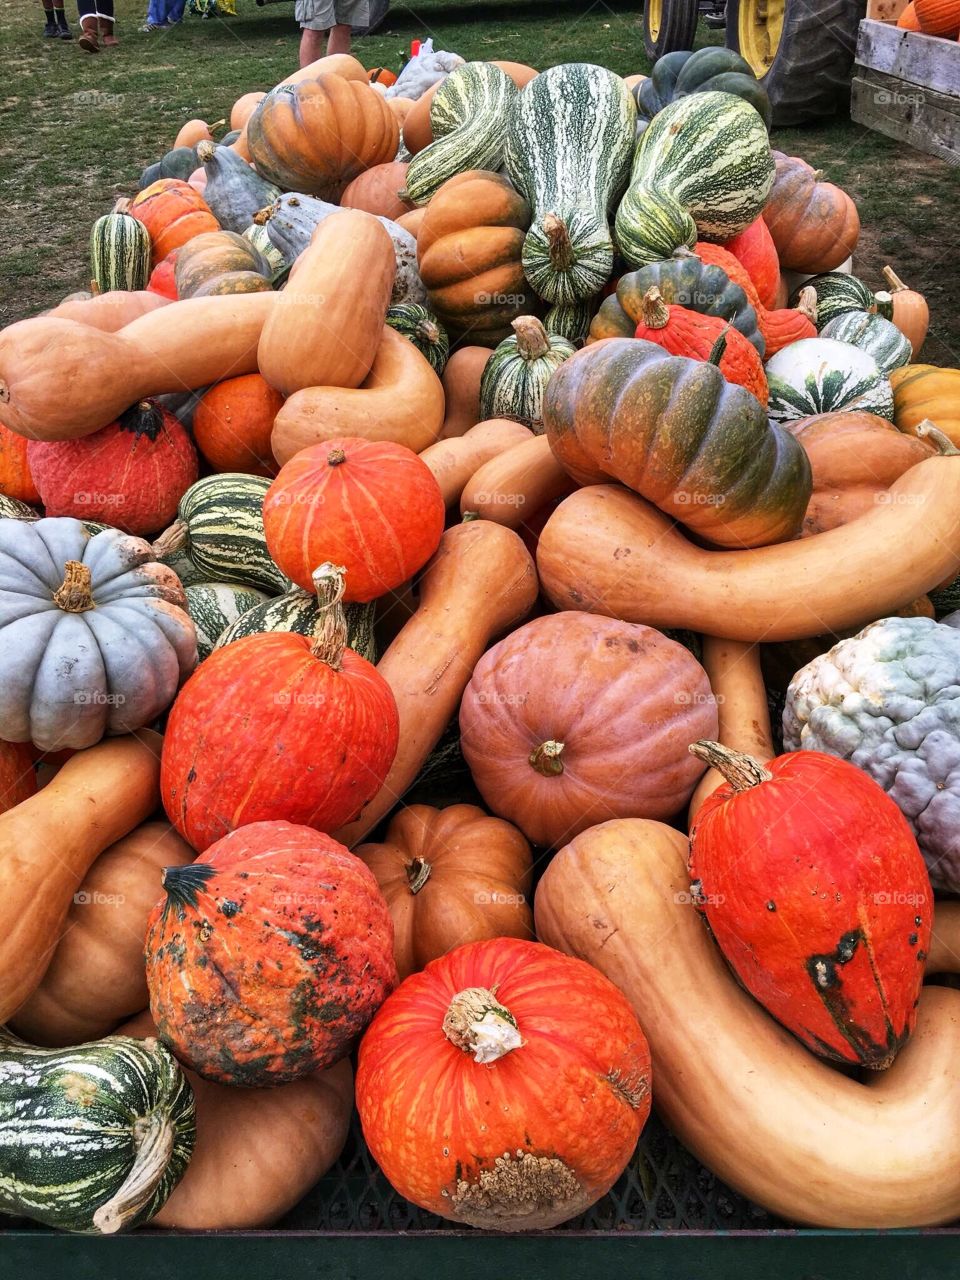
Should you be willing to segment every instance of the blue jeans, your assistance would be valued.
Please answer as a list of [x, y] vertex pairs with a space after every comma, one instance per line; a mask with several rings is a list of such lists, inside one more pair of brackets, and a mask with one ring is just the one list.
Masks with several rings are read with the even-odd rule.
[[186, 0], [149, 0], [149, 5], [146, 22], [155, 25], [164, 25], [167, 21], [179, 22], [183, 17]]

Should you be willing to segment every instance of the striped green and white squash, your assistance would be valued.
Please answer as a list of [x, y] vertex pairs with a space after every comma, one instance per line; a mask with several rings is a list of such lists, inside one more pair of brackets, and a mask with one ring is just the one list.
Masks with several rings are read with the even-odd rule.
[[504, 126], [519, 94], [514, 82], [502, 69], [489, 62], [469, 62], [458, 67], [444, 80], [430, 104], [430, 121], [434, 140], [410, 159], [405, 180], [405, 197], [417, 205], [425, 205], [442, 184], [455, 175], [470, 170], [499, 170], [503, 160]]
[[195, 1136], [194, 1093], [173, 1055], [157, 1040], [115, 1036], [70, 1048], [50, 1049], [30, 1046], [0, 1028], [0, 1212], [24, 1216], [49, 1226], [73, 1232], [109, 1234], [148, 1221], [162, 1206], [184, 1174], [193, 1151]]
[[504, 418], [517, 420], [539, 434], [543, 431], [542, 408], [546, 386], [556, 369], [577, 350], [565, 337], [548, 333], [541, 322], [534, 316], [521, 316], [513, 321], [514, 335], [503, 340], [494, 350], [483, 370], [480, 386], [480, 419]]
[[6, 494], [0, 493], [0, 518], [7, 518], [31, 522], [40, 519], [40, 514], [35, 508], [24, 502]]
[[775, 354], [765, 366], [769, 390], [768, 417], [775, 422], [784, 422], [824, 413], [850, 411], [873, 413], [892, 421], [894, 416], [893, 392], [890, 382], [871, 354], [845, 342], [819, 337], [792, 343]]
[[843, 314], [854, 311], [871, 313], [877, 311], [876, 297], [871, 289], [856, 277], [846, 272], [830, 271], [813, 276], [803, 281], [801, 286], [790, 297], [789, 306], [794, 307], [798, 305], [801, 288], [813, 288], [816, 294], [817, 305], [815, 322], [819, 332], [832, 320]]
[[258, 590], [240, 584], [201, 582], [186, 587], [187, 609], [195, 625], [197, 636], [198, 657], [201, 662], [212, 652], [221, 634], [248, 611], [259, 605], [269, 602], [270, 597]]
[[160, 557], [161, 561], [176, 573], [184, 588], [206, 582], [208, 577], [194, 563], [183, 549], [177, 549], [171, 553]]
[[568, 306], [599, 293], [613, 271], [614, 253], [609, 216], [627, 185], [635, 137], [636, 103], [622, 79], [605, 68], [585, 63], [570, 63], [550, 68], [532, 79], [519, 94], [507, 127], [504, 160], [508, 175], [532, 206], [533, 217], [523, 245], [522, 260], [525, 274], [536, 294], [553, 304]]
[[575, 345], [582, 344], [588, 336], [591, 322], [596, 309], [595, 299], [584, 299], [568, 305], [554, 305], [547, 312], [543, 322], [546, 333], [564, 338]]
[[615, 228], [619, 250], [632, 267], [656, 260], [649, 255], [656, 249], [661, 259], [689, 240], [677, 241], [663, 254], [663, 246], [682, 232], [679, 209], [692, 217], [699, 238], [722, 241], [732, 237], [749, 225], [762, 211], [776, 174], [765, 124], [753, 106], [733, 94], [710, 91], [676, 99], [659, 112], [639, 139], [634, 157], [629, 188], [617, 212]]
[[889, 320], [879, 315], [861, 311], [848, 311], [830, 320], [819, 333], [822, 338], [833, 339], [850, 344], [872, 355], [883, 373], [888, 374], [910, 362], [913, 352], [912, 345], [907, 337]]
[[177, 554], [185, 554], [208, 582], [232, 583], [256, 588], [270, 595], [281, 594], [293, 585], [275, 564], [267, 548], [262, 517], [263, 501], [271, 482], [268, 478], [239, 473], [221, 473], [200, 479], [186, 491], [179, 504], [177, 520], [157, 539], [153, 548], [157, 558], [167, 563]]
[[449, 335], [436, 316], [424, 306], [412, 302], [391, 306], [386, 313], [386, 323], [413, 343], [438, 375], [442, 375], [449, 353]]
[[119, 290], [143, 290], [148, 282], [151, 268], [151, 243], [149, 233], [144, 224], [122, 209], [128, 201], [120, 201], [112, 212], [97, 219], [92, 228], [90, 241], [91, 275], [100, 293]]
[[[269, 632], [290, 632], [309, 636], [313, 635], [321, 615], [315, 594], [295, 587], [285, 594], [252, 607], [223, 631], [213, 647], [218, 649], [251, 635]], [[347, 643], [350, 648], [374, 664], [377, 658], [374, 630], [375, 604], [348, 603], [343, 606], [347, 627]]]
[[266, 225], [254, 222], [242, 232], [243, 238], [249, 241], [259, 252], [268, 264], [271, 270], [271, 283], [275, 283], [283, 273], [289, 269], [291, 262], [278, 247], [274, 245], [269, 235]]

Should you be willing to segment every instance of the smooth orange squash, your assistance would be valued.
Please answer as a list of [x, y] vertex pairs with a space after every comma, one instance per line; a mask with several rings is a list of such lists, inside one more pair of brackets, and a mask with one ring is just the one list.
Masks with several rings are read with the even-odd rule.
[[882, 270], [889, 289], [893, 322], [908, 339], [912, 347], [911, 362], [915, 362], [925, 341], [929, 325], [929, 307], [925, 298], [921, 293], [908, 287], [889, 265]]
[[363, 839], [407, 791], [457, 709], [476, 662], [495, 638], [521, 621], [531, 610], [537, 598], [537, 578], [531, 557], [517, 535], [488, 521], [475, 521], [448, 528], [420, 581], [418, 610], [398, 634], [376, 667], [394, 692], [400, 718], [400, 743], [395, 760], [380, 791], [363, 809], [358, 819], [336, 832], [334, 837], [349, 847]]
[[115, 332], [144, 315], [163, 306], [168, 305], [171, 299], [149, 290], [125, 292], [116, 290], [82, 300], [65, 301], [43, 314], [48, 317], [72, 320], [106, 332]]
[[352, 208], [394, 220], [415, 208], [411, 202], [401, 199], [398, 193], [404, 189], [407, 166], [406, 162], [392, 161], [368, 169], [350, 182], [342, 193], [340, 203], [343, 208]]
[[432, 101], [443, 80], [436, 82], [420, 97], [408, 111], [403, 119], [402, 138], [405, 147], [412, 156], [422, 150], [434, 140], [430, 116], [430, 109]]
[[460, 505], [461, 513], [474, 512], [483, 518], [517, 530], [532, 518], [546, 505], [575, 487], [568, 474], [555, 458], [546, 436], [533, 436], [488, 460], [470, 477], [462, 492]]
[[418, 208], [402, 214], [395, 219], [398, 225], [402, 227], [417, 239], [422, 224], [427, 211], [427, 205]]
[[285, 397], [308, 387], [358, 388], [370, 372], [380, 341], [396, 272], [396, 257], [393, 244], [382, 223], [368, 213], [346, 209], [322, 221], [298, 261], [297, 278], [281, 291], [264, 325], [258, 349], [259, 369], [265, 380]]
[[298, 69], [276, 84], [275, 88], [297, 84], [314, 79], [321, 75], [334, 74], [348, 80], [367, 82], [367, 72], [361, 63], [350, 54], [333, 54], [324, 56], [305, 66]]
[[334, 438], [345, 437], [393, 441], [419, 452], [437, 439], [443, 421], [444, 401], [442, 385], [434, 370], [411, 342], [387, 325], [383, 327], [371, 370], [359, 387], [310, 386], [290, 396], [276, 415], [271, 441], [274, 456], [282, 465], [303, 448]]
[[398, 122], [401, 128], [409, 112], [415, 104], [415, 100], [407, 97], [399, 96], [386, 99], [387, 105], [397, 118]]
[[199, 400], [193, 414], [192, 427], [197, 447], [215, 471], [238, 472], [273, 477], [278, 469], [269, 445], [275, 417], [283, 403], [283, 397], [268, 384], [258, 372], [224, 380], [209, 388]]
[[[541, 941], [595, 965], [627, 995], [650, 1043], [657, 1107], [673, 1133], [706, 1167], [736, 1190], [790, 1221], [834, 1228], [900, 1228], [952, 1222], [960, 1215], [960, 992], [929, 986], [921, 994], [916, 1031], [888, 1071], [867, 1073], [866, 1082], [842, 1075], [813, 1056], [738, 986], [691, 901], [686, 836], [659, 823], [629, 819], [605, 823], [580, 835], [554, 857], [535, 893], [535, 928]], [[940, 946], [928, 966], [957, 970], [959, 951]], [[942, 907], [943, 927], [957, 943], [956, 907]], [[941, 908], [933, 932], [940, 933]]]
[[890, 487], [888, 501], [850, 523], [811, 538], [740, 551], [707, 551], [688, 541], [663, 513], [626, 490], [611, 486], [593, 486], [578, 490], [560, 505], [545, 525], [538, 546], [538, 568], [544, 592], [559, 609], [581, 609], [662, 628], [682, 628], [747, 641], [796, 639], [863, 625], [894, 611], [960, 571], [960, 457], [932, 457], [912, 468]]
[[[174, 149], [182, 147], [195, 147], [200, 141], [213, 141], [213, 131], [227, 122], [220, 120], [211, 125], [199, 118], [194, 118], [184, 123], [178, 132], [173, 144]], [[231, 128], [242, 126], [235, 126], [231, 124]]]
[[442, 376], [442, 382], [445, 398], [445, 415], [440, 435], [444, 439], [460, 436], [480, 421], [480, 384], [483, 372], [491, 354], [488, 348], [480, 346], [463, 346], [454, 351], [448, 360]]
[[243, 129], [256, 107], [266, 94], [261, 91], [253, 91], [242, 95], [237, 99], [231, 109], [229, 121], [231, 131]]
[[892, 371], [890, 379], [894, 394], [894, 420], [898, 429], [909, 434], [916, 434], [921, 423], [928, 419], [947, 436], [955, 446], [960, 447], [960, 369], [939, 367], [925, 364], [911, 364]]
[[165, 822], [144, 822], [101, 853], [87, 872], [64, 921], [62, 933], [42, 981], [11, 1021], [12, 1030], [30, 1043], [51, 1046], [71, 1045], [97, 1039], [113, 1031], [119, 1022], [145, 1008], [149, 1000], [143, 961], [143, 943], [149, 913], [162, 895], [162, 873], [165, 867], [182, 866], [195, 860], [195, 851]]
[[51, 961], [75, 892], [98, 854], [147, 818], [159, 803], [160, 736], [144, 730], [139, 735], [109, 739], [74, 755], [41, 791], [0, 816], [0, 1024], [6, 1023], [37, 987]]
[[493, 458], [532, 438], [529, 428], [513, 420], [503, 419], [491, 419], [477, 424], [460, 437], [440, 440], [426, 448], [420, 455], [439, 483], [446, 505], [450, 505], [458, 500], [465, 486], [476, 471]]
[[39, 317], [16, 323], [0, 332], [0, 414], [9, 428], [33, 440], [73, 439], [88, 435], [118, 418], [121, 413], [137, 400], [165, 393], [194, 389], [257, 369], [257, 350], [263, 325], [278, 296], [273, 292], [188, 299], [152, 311], [113, 334], [68, 320]]

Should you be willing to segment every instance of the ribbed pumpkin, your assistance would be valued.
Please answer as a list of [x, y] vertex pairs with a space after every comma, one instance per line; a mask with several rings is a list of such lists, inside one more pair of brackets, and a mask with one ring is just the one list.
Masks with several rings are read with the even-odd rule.
[[691, 894], [729, 964], [748, 991], [813, 1052], [841, 1062], [880, 1068], [888, 1066], [913, 1029], [933, 924], [933, 896], [924, 860], [907, 822], [893, 801], [869, 775], [846, 761], [815, 751], [790, 752], [764, 764], [712, 742], [698, 742], [690, 749], [727, 780], [703, 802], [691, 831], [690, 858]]
[[532, 216], [529, 204], [502, 175], [484, 171], [469, 171], [447, 180], [429, 202], [417, 238], [418, 269], [429, 296], [430, 307], [456, 338], [468, 335], [471, 344], [492, 347], [510, 334], [510, 321], [529, 310], [533, 296], [525, 279], [521, 259], [524, 237]]
[[839, 186], [821, 180], [822, 175], [802, 159], [773, 151], [776, 175], [762, 215], [771, 233], [782, 269], [810, 274], [833, 270], [841, 265], [856, 249], [860, 231], [860, 221], [855, 202]]
[[283, 466], [264, 498], [263, 517], [267, 545], [277, 565], [298, 585], [309, 590], [314, 567], [325, 560], [344, 565], [347, 601], [370, 601], [400, 586], [415, 574], [436, 550], [444, 527], [445, 505], [439, 485], [426, 464], [407, 447], [389, 442], [345, 438], [302, 449]]
[[912, 364], [895, 370], [889, 375], [894, 397], [894, 422], [900, 430], [914, 434], [921, 421], [930, 420], [958, 447], [960, 447], [960, 369], [946, 368], [923, 364]]
[[[236, 281], [239, 286], [235, 291], [269, 290], [271, 270], [266, 260], [248, 240], [232, 231], [219, 230], [194, 236], [178, 253], [175, 269], [177, 296], [182, 299], [220, 291], [216, 286], [223, 281]], [[251, 273], [258, 279], [250, 281], [245, 278]]]
[[28, 442], [29, 464], [47, 514], [101, 522], [139, 536], [156, 534], [174, 518], [180, 498], [198, 477], [197, 455], [187, 432], [174, 415], [149, 399], [132, 406], [118, 421], [77, 440]]
[[544, 393], [551, 377], [564, 361], [574, 354], [576, 349], [566, 338], [548, 332], [535, 316], [520, 316], [512, 322], [513, 336], [505, 339], [496, 348], [484, 368], [480, 385], [480, 420], [499, 418], [515, 419], [540, 434], [543, 430], [542, 409]]
[[340, 201], [341, 207], [357, 209], [394, 220], [417, 207], [412, 202], [401, 198], [399, 193], [404, 189], [408, 164], [396, 160], [371, 167], [352, 180], [343, 191]]
[[[761, 300], [757, 289], [748, 271], [736, 256], [728, 248], [707, 242], [697, 241], [692, 252], [705, 263], [720, 268], [733, 283], [741, 288], [756, 312], [758, 328], [764, 340], [763, 359], [768, 360], [783, 344], [784, 332], [792, 332], [799, 327], [807, 330], [808, 326], [799, 322], [796, 309], [787, 309], [787, 315], [783, 315], [781, 309], [768, 310]], [[801, 336], [814, 336], [814, 333], [804, 332]]]
[[517, 825], [534, 844], [557, 847], [591, 825], [619, 816], [667, 818], [683, 809], [703, 771], [687, 752], [688, 743], [717, 725], [717, 711], [705, 672], [685, 647], [648, 627], [571, 610], [533, 620], [496, 644], [480, 659], [464, 694], [460, 711], [461, 747], [479, 791], [491, 810]]
[[672, 354], [708, 361], [716, 365], [727, 380], [745, 387], [765, 406], [769, 396], [761, 358], [752, 344], [727, 322], [717, 317], [704, 315], [680, 306], [666, 304], [655, 285], [644, 297], [635, 337], [653, 342]]
[[34, 766], [35, 751], [30, 743], [13, 743], [0, 741], [0, 813], [4, 813], [35, 793], [37, 789], [37, 781]]
[[209, 388], [202, 396], [196, 406], [193, 417], [193, 431], [198, 448], [214, 470], [221, 472], [243, 472], [268, 477], [275, 476], [279, 468], [273, 456], [270, 441], [274, 420], [285, 399], [257, 373], [227, 379]]
[[650, 1059], [644, 1033], [620, 990], [590, 966], [535, 942], [503, 937], [462, 946], [406, 980], [377, 1013], [360, 1046], [356, 1086], [357, 1104], [367, 1145], [389, 1181], [406, 1199], [446, 1218], [477, 1227], [504, 1230], [532, 1230], [552, 1227], [587, 1209], [612, 1186], [632, 1154], [650, 1110]]
[[929, 324], [929, 308], [925, 297], [905, 284], [889, 265], [883, 268], [884, 277], [889, 287], [887, 292], [878, 292], [876, 296], [878, 307], [882, 314], [889, 317], [912, 344], [912, 360], [916, 361], [927, 335]]
[[955, 38], [960, 30], [960, 0], [913, 0], [915, 15], [920, 31], [930, 35], [951, 38]]
[[153, 265], [157, 264], [173, 249], [179, 247], [198, 234], [219, 229], [219, 224], [199, 192], [187, 183], [177, 179], [160, 179], [142, 191], [131, 201], [129, 212], [146, 226], [151, 238]]
[[278, 1086], [326, 1067], [344, 1058], [397, 980], [392, 948], [393, 932], [389, 912], [372, 873], [342, 845], [308, 827], [279, 821], [252, 823], [216, 842], [196, 863], [166, 869], [161, 880], [166, 893], [148, 920], [145, 953], [151, 1012], [162, 1040], [191, 1068], [208, 1080], [246, 1087]]
[[761, 215], [738, 235], [723, 243], [723, 247], [737, 258], [748, 274], [764, 307], [770, 309], [776, 309], [780, 282], [780, 266], [776, 248], [766, 223]]
[[369, 86], [332, 73], [294, 84], [278, 86], [259, 103], [247, 122], [246, 133], [250, 156], [260, 176], [284, 189], [336, 200], [345, 186], [361, 172], [394, 159], [399, 145], [399, 125], [380, 94], [371, 91]]
[[763, 325], [766, 358], [770, 359], [785, 347], [802, 340], [816, 337], [817, 295], [813, 288], [803, 288], [800, 292], [796, 307], [784, 307], [764, 312]]
[[386, 900], [394, 924], [394, 952], [400, 980], [462, 944], [488, 938], [508, 936], [532, 939], [534, 935], [530, 897], [532, 862], [530, 846], [517, 828], [473, 805], [457, 804], [441, 809], [419, 804], [402, 809], [392, 820], [382, 843], [360, 845], [355, 851], [375, 875]]
[[176, 283], [176, 261], [179, 254], [179, 248], [174, 248], [164, 258], [155, 263], [146, 286], [148, 290], [169, 298], [176, 301], [178, 297]]
[[28, 458], [28, 441], [23, 435], [12, 432], [0, 422], [0, 493], [23, 502], [36, 503], [40, 502], [40, 496], [31, 473]]
[[354, 818], [381, 786], [396, 754], [399, 730], [396, 704], [389, 686], [372, 665], [345, 647], [346, 625], [341, 604], [344, 577], [330, 564], [317, 569], [315, 581], [323, 612], [314, 637], [278, 632], [253, 635], [213, 652], [183, 687], [170, 713], [164, 742], [161, 777], [162, 797], [171, 823], [200, 851], [241, 825], [268, 820], [284, 820], [332, 831]]

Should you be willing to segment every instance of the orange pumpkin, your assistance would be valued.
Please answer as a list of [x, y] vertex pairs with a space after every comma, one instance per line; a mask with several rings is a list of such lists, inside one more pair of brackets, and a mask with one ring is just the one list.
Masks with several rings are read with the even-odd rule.
[[724, 243], [724, 247], [737, 258], [748, 273], [764, 306], [772, 309], [777, 307], [780, 282], [780, 267], [777, 252], [768, 228], [762, 216], [758, 216], [751, 224], [736, 236]]
[[376, 1163], [403, 1197], [445, 1218], [485, 1229], [521, 1230], [551, 1228], [588, 1208], [610, 1189], [630, 1158], [650, 1110], [650, 1060], [644, 1033], [620, 990], [590, 966], [535, 942], [501, 937], [458, 948], [407, 979], [380, 1009], [361, 1042], [355, 1095], [365, 1138]]
[[891, 371], [890, 380], [894, 395], [894, 420], [897, 428], [910, 434], [917, 434], [917, 429], [922, 422], [929, 420], [945, 434], [955, 446], [960, 447], [960, 369], [939, 367], [926, 364], [911, 364]]
[[236, 101], [231, 109], [229, 121], [231, 131], [243, 129], [253, 112], [266, 95], [261, 90], [241, 95]]
[[346, 184], [368, 168], [394, 160], [399, 144], [399, 124], [380, 94], [370, 91], [368, 84], [327, 74], [269, 93], [256, 108], [247, 123], [246, 138], [252, 160], [261, 176], [285, 189], [336, 200]]
[[910, 0], [897, 19], [897, 26], [901, 29], [917, 32], [920, 32], [920, 26], [917, 16], [914, 1]]
[[920, 31], [930, 35], [951, 38], [955, 38], [960, 30], [960, 0], [913, 0], [915, 15]]
[[911, 361], [916, 361], [927, 335], [929, 324], [929, 308], [925, 297], [919, 292], [908, 287], [900, 278], [890, 265], [884, 267], [883, 274], [889, 288], [889, 298], [892, 311], [892, 321], [909, 340], [912, 348]]
[[408, 165], [403, 162], [394, 161], [374, 166], [358, 176], [344, 190], [340, 201], [341, 207], [357, 209], [394, 220], [415, 208], [412, 202], [401, 199], [398, 193], [404, 188]]
[[768, 360], [779, 351], [792, 343], [817, 336], [816, 319], [816, 291], [810, 286], [801, 290], [797, 306], [793, 308], [782, 306], [763, 314], [763, 334], [765, 341], [765, 359]]
[[431, 961], [465, 943], [503, 936], [534, 938], [530, 896], [532, 861], [530, 846], [517, 828], [471, 804], [456, 804], [440, 810], [422, 804], [403, 808], [392, 820], [382, 843], [361, 845], [354, 850], [375, 875], [388, 906], [394, 926], [394, 953], [400, 980], [420, 970]]
[[34, 749], [31, 743], [11, 743], [0, 740], [0, 813], [5, 813], [37, 792], [37, 780], [34, 765]]
[[777, 174], [762, 215], [771, 233], [782, 269], [811, 274], [837, 269], [854, 251], [859, 238], [860, 222], [855, 202], [839, 186], [821, 180], [821, 173], [801, 159], [773, 151]]
[[238, 472], [269, 477], [275, 476], [279, 468], [273, 456], [270, 441], [274, 420], [284, 402], [283, 396], [272, 388], [258, 372], [224, 380], [210, 387], [199, 400], [194, 413], [192, 425], [197, 446], [214, 470], [221, 472]]
[[187, 183], [178, 179], [163, 178], [145, 188], [130, 203], [129, 212], [146, 226], [151, 238], [153, 265], [157, 264], [174, 249], [179, 247], [198, 234], [220, 230], [220, 225], [200, 193]]
[[41, 500], [31, 474], [27, 456], [28, 440], [23, 436], [13, 432], [0, 422], [0, 493], [23, 502], [37, 503]]
[[788, 340], [796, 340], [800, 337], [814, 337], [816, 332], [806, 310], [786, 309], [786, 315], [781, 309], [767, 310], [749, 273], [737, 257], [725, 247], [707, 242], [697, 242], [693, 251], [703, 262], [720, 267], [731, 281], [742, 288], [757, 315], [757, 326], [765, 342], [764, 360], [768, 358], [787, 343], [783, 339], [785, 335], [796, 334]]

